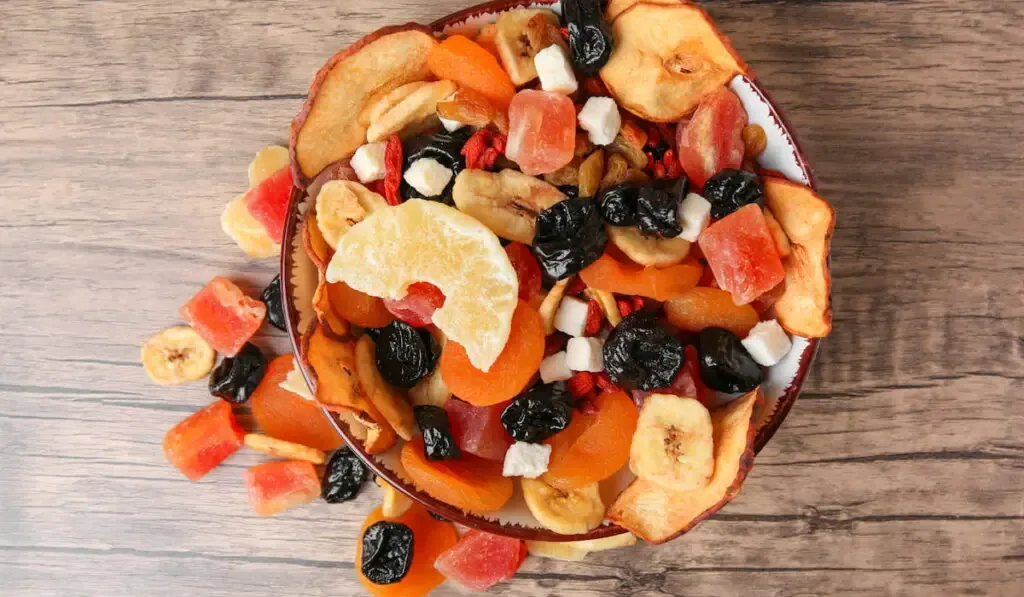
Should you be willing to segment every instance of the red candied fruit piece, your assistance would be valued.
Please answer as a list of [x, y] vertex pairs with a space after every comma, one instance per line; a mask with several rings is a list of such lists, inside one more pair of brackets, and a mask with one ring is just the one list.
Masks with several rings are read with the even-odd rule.
[[744, 305], [750, 303], [782, 282], [785, 277], [784, 267], [760, 207], [750, 203], [708, 227], [699, 238], [699, 244], [716, 279], [723, 289], [729, 291], [736, 305]]
[[318, 498], [321, 492], [320, 480], [312, 463], [305, 461], [280, 461], [258, 465], [250, 468], [244, 473], [250, 503], [254, 511], [261, 516], [272, 516], [288, 509], [311, 502]]
[[174, 426], [164, 435], [163, 448], [166, 460], [192, 481], [197, 481], [236, 451], [243, 445], [244, 430], [238, 425], [229, 402], [218, 400], [207, 407], [191, 415]]
[[527, 554], [526, 544], [518, 539], [496, 535], [473, 529], [461, 538], [457, 544], [440, 555], [435, 562], [434, 567], [448, 578], [473, 591], [484, 591], [498, 583], [510, 579], [520, 567]]
[[259, 300], [246, 296], [238, 286], [226, 278], [217, 276], [210, 280], [207, 285], [180, 308], [180, 315], [218, 352], [230, 357], [234, 357], [260, 327], [266, 314], [266, 305]]
[[383, 181], [385, 199], [389, 205], [394, 206], [401, 204], [400, 184], [402, 176], [403, 154], [403, 148], [401, 138], [396, 134], [390, 137], [386, 143], [385, 150], [385, 177]]
[[541, 270], [538, 262], [530, 250], [524, 243], [512, 242], [504, 248], [516, 273], [519, 283], [519, 297], [523, 300], [528, 302], [541, 291]]
[[510, 401], [483, 407], [474, 406], [456, 398], [451, 398], [446, 402], [444, 407], [448, 414], [453, 438], [461, 450], [488, 460], [503, 461], [508, 448], [513, 444], [513, 440], [504, 429], [500, 419], [501, 413]]
[[278, 243], [282, 242], [284, 230], [293, 183], [292, 171], [290, 166], [285, 166], [245, 194], [245, 204], [249, 212], [264, 228], [272, 239]]
[[516, 94], [509, 107], [509, 128], [506, 151], [507, 157], [519, 165], [523, 173], [533, 176], [553, 172], [568, 164], [573, 159], [577, 125], [575, 107], [568, 97], [556, 93], [527, 89]]
[[566, 383], [566, 390], [575, 398], [585, 398], [596, 388], [596, 381], [593, 373], [582, 371], [574, 374]]
[[725, 87], [704, 98], [686, 125], [677, 127], [676, 138], [679, 162], [692, 183], [702, 187], [709, 178], [726, 168], [739, 169], [743, 162], [744, 148], [741, 132], [747, 121], [747, 115], [738, 97]]
[[409, 286], [405, 297], [397, 300], [383, 299], [384, 307], [397, 318], [414, 327], [425, 327], [431, 324], [433, 312], [444, 305], [445, 297], [439, 288], [427, 282], [417, 282]]

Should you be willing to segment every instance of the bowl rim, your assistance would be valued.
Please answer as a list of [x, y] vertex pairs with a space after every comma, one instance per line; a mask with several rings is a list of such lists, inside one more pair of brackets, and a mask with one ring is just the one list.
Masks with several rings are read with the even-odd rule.
[[[628, 532], [623, 528], [613, 524], [605, 524], [587, 533], [574, 535], [563, 535], [547, 529], [525, 527], [515, 524], [505, 523], [469, 513], [437, 499], [412, 486], [364, 450], [361, 442], [350, 434], [347, 428], [328, 409], [321, 409], [324, 415], [341, 436], [346, 444], [373, 473], [387, 481], [391, 486], [429, 510], [454, 522], [495, 534], [528, 540], [562, 542], [603, 538]], [[301, 335], [299, 331], [299, 313], [295, 306], [292, 279], [295, 237], [303, 220], [298, 208], [306, 199], [305, 191], [294, 186], [291, 192], [281, 247], [280, 274], [283, 282], [280, 286], [282, 303], [285, 310], [287, 332], [298, 367], [309, 387], [315, 394], [316, 386], [315, 380], [307, 371], [306, 364], [301, 355]], [[811, 337], [801, 356], [795, 376], [781, 395], [767, 423], [758, 430], [754, 444], [755, 454], [759, 453], [782, 425], [800, 392], [819, 348], [821, 339]], [[792, 127], [753, 72], [742, 75], [768, 107], [772, 118], [776, 121], [791, 144], [796, 163], [807, 178], [809, 187], [817, 191], [817, 181]], [[426, 26], [439, 33], [446, 27], [488, 13], [498, 13], [519, 7], [555, 4], [560, 0], [494, 0], [464, 8], [434, 21]]]

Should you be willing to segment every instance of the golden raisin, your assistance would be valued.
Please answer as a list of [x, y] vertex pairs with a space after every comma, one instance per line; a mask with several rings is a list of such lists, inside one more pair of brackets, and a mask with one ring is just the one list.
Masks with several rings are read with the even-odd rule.
[[600, 184], [600, 189], [602, 190], [610, 188], [624, 182], [628, 172], [629, 166], [625, 158], [621, 155], [616, 153], [608, 156], [605, 168], [605, 172]]
[[581, 198], [587, 198], [592, 197], [596, 194], [603, 176], [605, 159], [603, 150], [599, 149], [587, 157], [580, 166], [578, 178], [578, 196]]
[[767, 137], [765, 131], [760, 125], [755, 124], [751, 124], [745, 126], [742, 130], [741, 134], [745, 149], [745, 155], [755, 157], [761, 154], [765, 150], [767, 143]]
[[463, 87], [447, 99], [437, 104], [437, 113], [444, 118], [457, 121], [469, 125], [479, 127], [485, 126], [495, 118], [496, 110], [483, 95], [471, 89]]

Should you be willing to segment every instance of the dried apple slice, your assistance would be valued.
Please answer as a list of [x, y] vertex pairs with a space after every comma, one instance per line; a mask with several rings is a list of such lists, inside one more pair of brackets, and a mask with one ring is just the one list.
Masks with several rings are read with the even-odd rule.
[[457, 86], [451, 81], [443, 80], [420, 85], [409, 94], [396, 101], [388, 99], [378, 102], [370, 119], [367, 131], [367, 141], [372, 143], [385, 140], [393, 134], [410, 132], [422, 130], [424, 121], [435, 115], [437, 103], [456, 92]]
[[387, 27], [370, 34], [346, 49], [334, 55], [317, 73], [311, 85], [306, 102], [292, 123], [289, 146], [295, 184], [304, 189], [317, 174], [331, 163], [351, 156], [366, 140], [367, 127], [359, 121], [359, 116], [370, 101], [384, 93], [411, 82], [428, 80], [431, 76], [426, 64], [426, 55], [437, 43], [429, 29], [414, 23]]
[[664, 543], [688, 531], [701, 521], [709, 517], [738, 495], [742, 483], [753, 464], [754, 454], [753, 444], [756, 433], [754, 411], [762, 396], [758, 388], [711, 414], [714, 443], [714, 471], [710, 481], [705, 487], [689, 491], [674, 491], [666, 489], [650, 481], [636, 480], [619, 495], [608, 512], [607, 518], [652, 544]]
[[[639, 2], [641, 0], [608, 0], [605, 12], [606, 19], [611, 22], [623, 12]], [[650, 4], [676, 5], [680, 4], [681, 0], [644, 0], [645, 3]]]
[[377, 368], [376, 361], [376, 348], [373, 339], [366, 335], [362, 335], [357, 342], [355, 350], [357, 376], [362, 387], [373, 403], [400, 437], [407, 441], [411, 439], [415, 431], [415, 420], [412, 407], [399, 390], [389, 384], [382, 376]]
[[766, 204], [790, 241], [790, 254], [783, 262], [785, 273], [784, 289], [774, 305], [778, 322], [790, 333], [809, 338], [824, 337], [831, 332], [831, 279], [828, 263], [831, 237], [835, 222], [835, 212], [828, 203], [807, 186], [776, 177], [763, 177]]
[[347, 335], [350, 328], [349, 323], [337, 313], [331, 302], [326, 280], [321, 270], [318, 276], [318, 284], [312, 299], [312, 307], [317, 316], [317, 320], [327, 334], [338, 339], [342, 339]]
[[611, 23], [616, 46], [608, 62], [601, 70], [600, 77], [622, 107], [642, 118], [658, 122], [674, 122], [684, 117], [700, 102], [701, 98], [726, 84], [735, 74], [745, 72], [746, 66], [734, 51], [731, 45], [701, 8], [689, 4], [672, 6], [640, 2], [625, 10]]
[[326, 270], [328, 264], [333, 254], [332, 250], [320, 232], [314, 207], [310, 209], [306, 217], [303, 227], [303, 243], [305, 251], [318, 270], [322, 273]]

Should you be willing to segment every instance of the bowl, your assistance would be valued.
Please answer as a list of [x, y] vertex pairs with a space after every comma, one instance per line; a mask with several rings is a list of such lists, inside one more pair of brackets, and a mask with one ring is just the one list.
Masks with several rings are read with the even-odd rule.
[[[430, 510], [455, 522], [492, 533], [529, 540], [566, 541], [601, 538], [626, 532], [620, 527], [607, 523], [586, 534], [563, 535], [538, 526], [526, 509], [519, 489], [508, 506], [490, 517], [470, 514], [436, 499], [419, 490], [398, 471], [397, 448], [379, 455], [369, 455], [343, 422], [326, 410], [325, 414], [351, 448], [371, 470], [401, 492]], [[281, 269], [282, 289], [289, 335], [296, 355], [300, 355], [302, 334], [315, 318], [310, 301], [317, 283], [317, 270], [305, 253], [302, 241], [304, 216], [311, 203], [305, 192], [296, 188], [292, 193], [282, 246]], [[752, 75], [738, 75], [729, 82], [730, 89], [740, 98], [751, 122], [761, 125], [767, 134], [767, 149], [757, 158], [761, 167], [776, 171], [792, 181], [815, 187], [813, 173], [788, 124], [760, 82]], [[760, 451], [780, 427], [797, 397], [817, 351], [819, 340], [793, 337], [793, 349], [780, 363], [769, 369], [763, 388], [766, 400], [757, 415], [758, 420], [755, 451]], [[470, 7], [442, 18], [429, 25], [434, 31], [447, 33], [492, 22], [500, 12], [526, 6], [556, 5], [555, 0], [499, 0]], [[631, 475], [621, 474], [601, 484], [603, 490], [615, 495], [631, 480]], [[301, 358], [296, 358], [306, 379], [314, 391], [313, 377], [306, 369]]]

